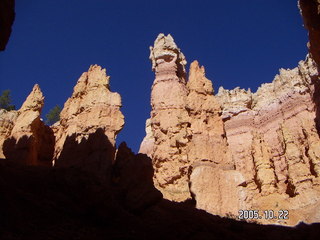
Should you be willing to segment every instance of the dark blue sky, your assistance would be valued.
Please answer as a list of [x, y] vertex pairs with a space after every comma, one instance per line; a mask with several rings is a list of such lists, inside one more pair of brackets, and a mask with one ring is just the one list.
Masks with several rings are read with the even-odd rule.
[[98, 64], [107, 69], [107, 73], [111, 76], [111, 90], [121, 93], [123, 105], [122, 110], [125, 116], [125, 125], [116, 142], [126, 141], [133, 150], [137, 151], [144, 135], [145, 121], [150, 116], [150, 90], [154, 77], [149, 60], [149, 46], [152, 45], [158, 33], [171, 34], [185, 55], [189, 64], [196, 59], [206, 68], [207, 77], [212, 80], [216, 91], [221, 85], [229, 89], [238, 86], [255, 90], [262, 83], [272, 81], [279, 68], [292, 68], [297, 66], [298, 61], [304, 59], [307, 52], [307, 33], [303, 27], [296, 0], [231, 0], [227, 1], [207, 0], [200, 1], [137, 0], [133, 1], [95, 0], [16, 0], [16, 17], [11, 38], [5, 52], [0, 52], [0, 90], [11, 89], [14, 102], [19, 109], [35, 83], [39, 84], [45, 96], [44, 115], [56, 104], [63, 105], [67, 98], [71, 96], [75, 84], [82, 72], [87, 71], [91, 64]]

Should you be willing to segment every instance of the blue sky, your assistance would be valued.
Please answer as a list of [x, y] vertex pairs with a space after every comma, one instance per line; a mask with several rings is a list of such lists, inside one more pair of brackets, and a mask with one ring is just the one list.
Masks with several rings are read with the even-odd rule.
[[122, 111], [125, 116], [125, 127], [119, 135], [116, 144], [125, 141], [136, 152], [145, 134], [145, 120], [150, 116], [150, 92], [154, 76], [149, 59], [149, 46], [152, 45], [158, 33], [171, 34], [186, 57], [189, 65], [193, 60], [198, 60], [206, 69], [207, 77], [212, 80], [216, 92], [221, 85], [228, 89], [237, 87], [250, 88], [255, 91], [261, 83], [272, 81], [279, 68], [292, 68], [305, 58], [307, 51], [307, 33], [302, 24], [302, 20], [295, 0], [231, 0], [227, 1], [207, 0], [192, 1], [144, 0], [128, 1], [102, 0], [16, 0], [16, 17], [11, 38], [5, 52], [0, 52], [0, 90], [11, 89], [14, 104], [19, 108], [31, 90], [35, 82], [39, 84], [45, 96], [44, 116], [55, 104], [63, 105], [67, 98], [71, 96], [75, 83], [82, 73], [87, 70], [91, 64], [98, 64], [107, 69], [107, 73], [111, 76], [111, 90], [121, 93], [123, 105]]

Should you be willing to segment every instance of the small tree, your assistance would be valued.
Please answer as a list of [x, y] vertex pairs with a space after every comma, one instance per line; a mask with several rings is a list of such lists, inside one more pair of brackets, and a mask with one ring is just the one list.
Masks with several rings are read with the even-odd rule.
[[0, 109], [4, 109], [8, 111], [13, 110], [15, 110], [15, 106], [11, 104], [11, 100], [10, 91], [9, 89], [2, 91], [2, 95], [0, 97]]
[[60, 119], [60, 113], [62, 109], [61, 108], [59, 105], [57, 105], [51, 109], [48, 113], [47, 115], [46, 113], [46, 119], [45, 123], [48, 125], [51, 125], [59, 121]]

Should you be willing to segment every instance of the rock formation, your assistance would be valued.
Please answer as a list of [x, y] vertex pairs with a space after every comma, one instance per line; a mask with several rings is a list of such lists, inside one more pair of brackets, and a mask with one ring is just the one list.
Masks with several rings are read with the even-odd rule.
[[[306, 215], [300, 213], [305, 208], [314, 206], [320, 199], [319, 184], [320, 150], [320, 141], [316, 126], [316, 106], [313, 99], [315, 89], [314, 82], [319, 81], [319, 75], [316, 65], [311, 58], [307, 57], [306, 61], [301, 61], [296, 69], [289, 70], [281, 69], [280, 74], [276, 76], [272, 83], [264, 84], [254, 93], [237, 88], [231, 91], [220, 88], [217, 97], [223, 108], [222, 117], [225, 123], [225, 129], [231, 155], [236, 169], [244, 175], [247, 183], [247, 208], [263, 208], [267, 203], [272, 210], [281, 206], [285, 209], [290, 209], [291, 217], [287, 223], [295, 224], [297, 220], [306, 220]], [[313, 221], [319, 221], [320, 219], [313, 219]]]
[[3, 0], [1, 1], [0, 2], [0, 30], [1, 28], [0, 35], [0, 51], [6, 50], [5, 49], [5, 48], [10, 37], [12, 29], [12, 25], [14, 21], [15, 17], [15, 0]]
[[197, 208], [205, 210], [210, 213], [221, 216], [237, 216], [240, 209], [247, 209], [246, 202], [247, 195], [246, 190], [246, 184], [245, 179], [239, 171], [235, 170], [222, 169], [218, 166], [213, 164], [204, 164], [202, 163], [192, 169], [190, 179], [190, 190], [194, 195]]
[[150, 118], [146, 120], [146, 125], [145, 132], [146, 130], [146, 135], [140, 145], [139, 153], [141, 153], [145, 154], [150, 157], [152, 157], [153, 150], [154, 144], [155, 139], [154, 138], [151, 126], [151, 120]]
[[121, 98], [119, 94], [110, 91], [109, 80], [110, 77], [106, 75], [106, 70], [96, 65], [92, 65], [87, 72], [83, 73], [79, 79], [75, 87], [72, 95], [65, 104], [60, 116], [60, 122], [55, 128], [56, 143], [55, 147], [54, 160], [55, 166], [60, 167], [78, 166], [87, 170], [97, 172], [103, 175], [111, 165], [114, 160], [115, 150], [115, 138], [124, 125], [124, 117], [120, 111], [121, 105]]
[[[41, 111], [44, 103], [44, 97], [37, 83], [28, 97], [19, 110], [17, 115], [13, 112], [11, 116], [11, 119], [8, 123], [8, 127], [7, 135], [10, 131], [10, 136], [7, 137], [3, 144], [3, 152], [6, 158], [11, 161], [27, 165], [43, 165], [50, 166], [54, 147], [54, 138], [52, 130], [44, 124], [40, 118]], [[14, 125], [11, 131], [10, 130], [14, 121]]]
[[304, 24], [307, 29], [309, 33], [309, 41], [308, 45], [312, 58], [317, 62], [319, 68], [320, 64], [320, 41], [319, 43], [320, 35], [320, 0], [299, 0], [299, 5], [304, 22]]
[[19, 114], [19, 112], [14, 110], [10, 111], [6, 111], [5, 109], [0, 109], [0, 158], [4, 158], [3, 151], [2, 147], [5, 140], [10, 137], [11, 132], [14, 126], [14, 124]]
[[139, 154], [135, 155], [127, 146], [125, 142], [122, 142], [117, 150], [115, 163], [114, 163], [112, 171], [112, 175], [113, 185], [115, 189], [116, 196], [119, 202], [128, 210], [135, 213], [143, 211], [146, 208], [162, 200], [162, 195], [154, 186], [153, 181], [153, 177], [154, 169], [153, 171], [152, 161], [147, 155], [143, 154]]
[[227, 144], [224, 132], [222, 119], [219, 116], [221, 109], [214, 97], [212, 83], [205, 76], [205, 72], [203, 67], [200, 68], [198, 62], [191, 63], [190, 75], [188, 83], [186, 83], [186, 74], [185, 69], [186, 61], [184, 56], [179, 49], [170, 35], [167, 36], [160, 34], [155, 41], [154, 47], [150, 47], [151, 52], [150, 59], [152, 62], [152, 68], [155, 72], [155, 79], [152, 87], [151, 100], [152, 110], [150, 120], [147, 120], [146, 136], [141, 145], [140, 151], [147, 154], [152, 157], [155, 170], [155, 185], [163, 194], [165, 198], [176, 201], [183, 201], [191, 198], [191, 193], [189, 187], [189, 173], [192, 164], [199, 162], [211, 162], [217, 164], [228, 164]]
[[188, 145], [188, 158], [191, 163], [198, 163], [199, 161], [210, 162], [221, 165], [230, 165], [230, 161], [227, 146], [222, 118], [221, 120], [221, 107], [213, 94], [212, 82], [205, 77], [205, 71], [203, 65], [200, 69], [198, 62], [194, 61], [190, 66], [189, 76], [187, 84], [188, 94], [186, 104], [186, 108], [188, 112], [189, 118], [188, 133], [190, 137], [190, 141]]
[[[290, 70], [281, 69], [272, 83], [263, 84], [256, 93], [238, 88], [231, 90], [219, 89], [219, 93], [214, 97], [212, 84], [205, 76], [205, 71], [196, 61], [191, 64], [188, 81], [185, 80], [185, 58], [170, 36], [160, 34], [156, 39], [154, 47], [150, 47], [152, 66], [156, 75], [151, 94], [152, 111], [150, 120], [147, 120], [146, 136], [141, 145], [140, 152], [146, 153], [152, 158], [155, 171], [154, 183], [168, 200], [183, 201], [192, 197], [196, 200], [198, 208], [223, 216], [237, 216], [240, 209], [270, 209], [277, 210], [286, 209], [290, 211], [290, 219], [282, 219], [273, 222], [283, 224], [295, 224], [300, 220], [313, 222], [320, 221], [318, 213], [310, 215], [319, 204], [320, 200], [320, 154], [319, 123], [315, 99], [319, 77], [317, 66], [311, 57], [307, 56], [306, 60], [300, 62], [297, 68]], [[257, 220], [263, 223], [270, 223], [270, 220]]]
[[151, 100], [152, 109], [151, 116], [151, 127], [154, 138], [153, 153], [152, 153], [155, 169], [155, 184], [158, 189], [166, 189], [162, 192], [166, 198], [179, 201], [191, 197], [188, 188], [187, 176], [188, 170], [187, 165], [188, 161], [186, 144], [189, 142], [187, 129], [188, 123], [188, 113], [185, 107], [185, 104], [188, 92], [186, 85], [186, 74], [185, 69], [186, 61], [184, 56], [174, 42], [170, 35], [166, 36], [160, 34], [155, 41], [154, 47], [150, 47], [150, 59], [152, 62], [152, 68], [155, 72], [156, 77], [152, 87]]
[[[186, 59], [170, 35], [159, 34], [150, 50], [150, 58], [155, 76], [151, 94], [151, 116], [146, 122], [146, 136], [141, 144], [139, 152], [144, 154], [134, 154], [123, 142], [116, 151], [115, 144], [116, 137], [124, 124], [124, 118], [121, 112], [121, 98], [119, 94], [110, 91], [109, 78], [106, 74], [106, 70], [96, 65], [90, 66], [88, 72], [83, 73], [74, 88], [74, 92], [65, 104], [60, 116], [60, 122], [50, 127], [44, 125], [39, 117], [45, 100], [40, 89], [36, 84], [19, 111], [10, 111], [0, 110], [0, 158], [7, 158], [1, 164], [8, 162], [19, 163], [23, 165], [52, 166], [52, 160], [57, 172], [72, 171], [96, 178], [92, 193], [97, 182], [103, 186], [104, 195], [108, 192], [108, 198], [118, 211], [127, 211], [134, 214], [141, 214], [151, 206], [162, 205], [165, 209], [168, 201], [162, 199], [162, 193], [164, 198], [178, 202], [194, 199], [197, 207], [215, 215], [238, 218], [240, 210], [258, 210], [261, 217], [266, 209], [272, 211], [277, 215], [283, 210], [289, 210], [289, 217], [281, 219], [246, 219], [261, 223], [294, 225], [301, 221], [311, 223], [320, 221], [320, 107], [319, 61], [320, 62], [319, 0], [299, 0], [300, 6], [306, 27], [309, 31], [310, 45], [310, 54], [293, 69], [282, 69], [271, 83], [264, 84], [254, 93], [249, 90], [240, 89], [226, 90], [221, 87], [216, 96], [211, 82], [205, 75], [205, 70], [196, 60], [191, 64], [188, 77], [185, 69]], [[6, 39], [9, 31], [4, 31]]]

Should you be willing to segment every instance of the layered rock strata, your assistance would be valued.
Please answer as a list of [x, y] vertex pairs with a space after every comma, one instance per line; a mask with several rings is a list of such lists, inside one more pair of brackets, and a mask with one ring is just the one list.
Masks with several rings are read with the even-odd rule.
[[186, 61], [184, 56], [174, 42], [173, 38], [170, 35], [166, 36], [160, 34], [155, 41], [154, 47], [150, 47], [150, 59], [152, 62], [152, 68], [156, 76], [152, 87], [151, 98], [151, 104], [152, 108], [151, 117], [151, 127], [154, 138], [153, 152], [152, 154], [155, 171], [155, 184], [158, 189], [165, 190], [162, 192], [166, 198], [179, 201], [190, 197], [188, 186], [187, 176], [188, 170], [187, 166], [188, 162], [186, 145], [189, 141], [187, 129], [188, 125], [188, 113], [185, 107], [185, 104], [188, 92], [186, 85], [186, 74], [185, 69]]
[[[315, 89], [313, 83], [320, 80], [316, 65], [312, 59], [307, 57], [306, 61], [301, 61], [296, 69], [289, 70], [281, 69], [280, 74], [276, 76], [272, 83], [264, 84], [254, 93], [237, 88], [233, 90], [226, 90], [220, 88], [217, 97], [223, 108], [222, 116], [224, 123], [230, 151], [236, 170], [242, 173], [246, 181], [246, 208], [259, 208], [268, 207], [272, 209], [290, 209], [291, 217], [286, 223], [293, 224], [300, 220], [306, 221], [308, 215], [303, 213], [304, 209], [314, 207], [320, 200], [319, 184], [320, 156], [320, 141], [316, 126], [316, 106], [313, 99]], [[317, 217], [311, 221], [320, 221]]]
[[54, 144], [54, 138], [52, 130], [41, 121], [40, 117], [44, 102], [44, 98], [39, 86], [36, 84], [24, 103], [17, 113], [13, 112], [9, 112], [5, 115], [11, 115], [8, 125], [6, 140], [3, 143], [3, 153], [8, 160], [26, 165], [43, 165], [50, 166], [53, 154]]
[[[315, 210], [319, 204], [320, 198], [319, 174], [320, 166], [320, 141], [317, 129], [316, 96], [319, 75], [316, 64], [309, 55], [306, 60], [300, 62], [297, 68], [290, 70], [281, 69], [272, 83], [264, 84], [254, 93], [238, 88], [231, 90], [219, 89], [219, 93], [214, 97], [212, 84], [205, 76], [205, 71], [196, 61], [191, 64], [188, 81], [185, 77], [185, 58], [170, 36], [160, 34], [156, 40], [150, 56], [156, 76], [152, 87], [151, 100], [152, 109], [151, 118], [147, 121], [146, 136], [141, 145], [140, 152], [144, 152], [152, 158], [155, 171], [154, 181], [156, 186], [163, 194], [165, 198], [176, 201], [183, 201], [193, 197], [197, 203], [197, 207], [217, 215], [237, 217], [239, 209], [271, 209], [275, 211], [285, 209], [290, 210], [290, 219], [276, 219], [272, 223], [295, 224], [299, 221], [320, 222], [319, 214]], [[271, 223], [270, 220], [258, 219], [261, 223]]]
[[221, 109], [214, 97], [212, 83], [205, 76], [205, 72], [203, 67], [200, 68], [197, 62], [192, 62], [188, 84], [186, 81], [186, 74], [185, 69], [186, 61], [184, 56], [170, 35], [160, 34], [155, 41], [154, 47], [150, 47], [150, 59], [152, 62], [152, 68], [155, 72], [155, 79], [152, 87], [151, 98], [152, 111], [150, 120], [147, 121], [147, 135], [143, 141], [140, 148], [140, 152], [145, 153], [152, 157], [155, 171], [154, 181], [156, 186], [163, 194], [165, 198], [176, 201], [183, 201], [191, 198], [191, 193], [189, 187], [189, 178], [191, 165], [200, 162], [210, 162], [216, 164], [227, 164], [227, 143], [225, 137], [222, 120], [219, 116]]
[[124, 117], [120, 111], [121, 105], [121, 98], [119, 94], [110, 91], [109, 78], [106, 74], [106, 70], [96, 65], [92, 65], [87, 72], [83, 73], [79, 79], [75, 87], [72, 95], [65, 104], [60, 116], [60, 123], [55, 127], [56, 142], [54, 156], [54, 165], [64, 167], [75, 166], [104, 175], [111, 165], [114, 160], [115, 150], [115, 142], [116, 136], [122, 128], [124, 124]]

